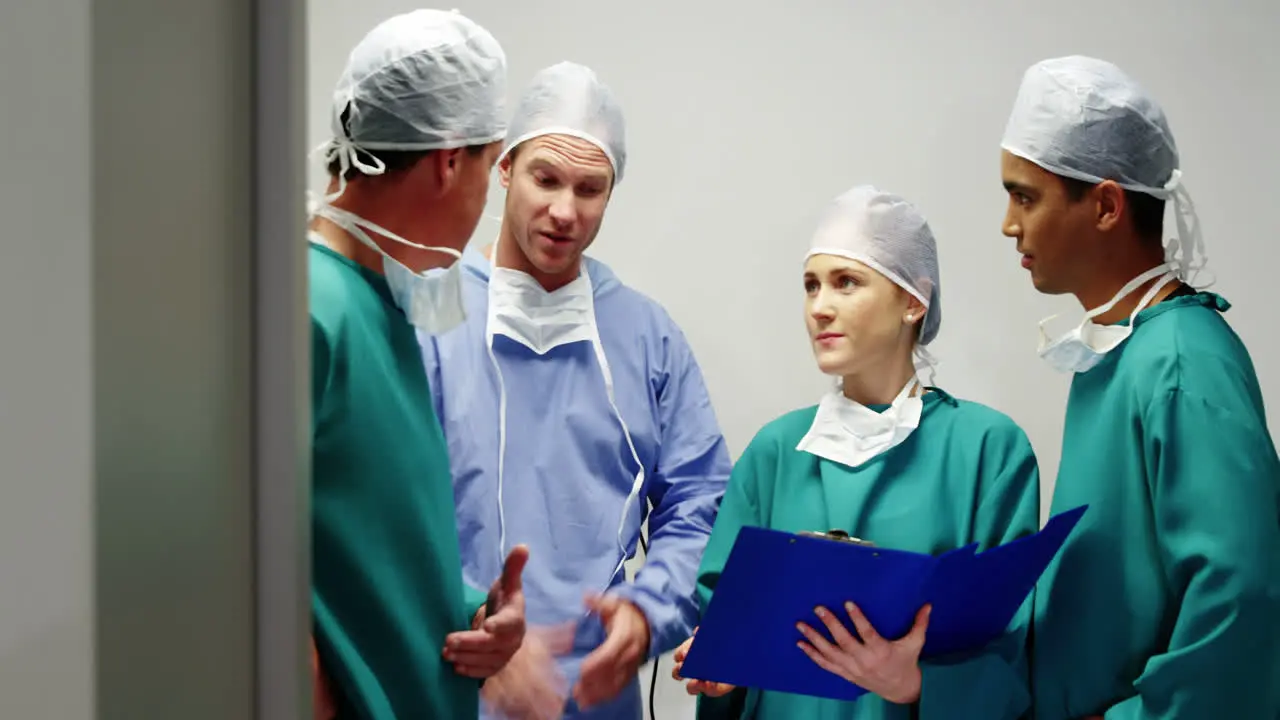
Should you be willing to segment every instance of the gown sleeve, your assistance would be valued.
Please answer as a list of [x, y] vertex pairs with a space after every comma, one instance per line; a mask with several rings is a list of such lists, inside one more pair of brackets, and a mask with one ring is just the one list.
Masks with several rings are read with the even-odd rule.
[[654, 508], [648, 515], [649, 545], [645, 560], [632, 583], [617, 586], [612, 592], [633, 602], [647, 618], [651, 634], [648, 654], [651, 658], [674, 649], [688, 637], [699, 613], [695, 595], [698, 569], [728, 480], [732, 464], [699, 367], [683, 335], [672, 324], [663, 335], [664, 372], [657, 396], [660, 447], [647, 495]]
[[1157, 531], [1168, 585], [1180, 600], [1165, 652], [1150, 657], [1134, 685], [1137, 694], [1106, 710], [1106, 720], [1189, 720], [1196, 717], [1273, 718], [1280, 716], [1280, 523], [1278, 517], [1280, 490], [1280, 462], [1265, 423], [1244, 399], [1232, 404], [1229, 397], [1208, 399], [1176, 388], [1154, 401], [1145, 413], [1143, 426], [1150, 438], [1147, 459]]

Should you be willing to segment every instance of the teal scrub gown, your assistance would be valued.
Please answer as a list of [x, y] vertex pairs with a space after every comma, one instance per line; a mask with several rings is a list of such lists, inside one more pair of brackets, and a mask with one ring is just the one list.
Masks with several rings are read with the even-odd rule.
[[[741, 527], [766, 527], [790, 532], [839, 529], [883, 547], [935, 554], [978, 542], [983, 550], [1033, 533], [1039, 529], [1039, 474], [1033, 450], [1023, 431], [1008, 417], [983, 405], [954, 398], [932, 387], [925, 397], [919, 426], [905, 441], [856, 469], [794, 449], [813, 423], [816, 406], [791, 412], [761, 428], [734, 468], [699, 572], [699, 597], [704, 610]], [[852, 702], [741, 688], [722, 698], [699, 697], [698, 716], [701, 720], [747, 718], [766, 720], [935, 720], [1014, 720], [1029, 708], [1025, 639], [1032, 604], [1029, 598], [1003, 638], [975, 656], [921, 664], [923, 680], [921, 698], [915, 705], [895, 705], [869, 693]], [[812, 662], [797, 649], [797, 662]], [[820, 627], [816, 616], [809, 624]]]
[[312, 330], [312, 563], [312, 603], [316, 640], [324, 670], [338, 689], [341, 717], [368, 720], [406, 720], [410, 718], [475, 718], [479, 711], [479, 681], [461, 676], [440, 656], [447, 633], [467, 629], [486, 595], [463, 585], [450, 472], [441, 426], [436, 418], [415, 332], [394, 302], [384, 277], [314, 243], [309, 250], [310, 309]]
[[1270, 720], [1280, 715], [1280, 463], [1266, 423], [1261, 392], [1248, 352], [1221, 315], [1230, 305], [1216, 294], [1192, 293], [1162, 302], [1137, 314], [1132, 335], [1091, 370], [1074, 375], [1068, 400], [1061, 462], [1052, 503], [1054, 513], [1086, 503], [1091, 506], [1062, 552], [1042, 578], [1036, 593], [1033, 655], [1036, 719], [1066, 720], [1105, 713], [1106, 720]]

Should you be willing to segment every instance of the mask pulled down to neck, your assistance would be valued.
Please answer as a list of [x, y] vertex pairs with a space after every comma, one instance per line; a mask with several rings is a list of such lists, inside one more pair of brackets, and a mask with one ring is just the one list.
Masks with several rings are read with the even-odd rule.
[[853, 468], [859, 467], [905, 441], [918, 426], [923, 411], [923, 399], [915, 390], [921, 389], [919, 380], [912, 376], [893, 401], [889, 408], [879, 413], [846, 397], [838, 387], [822, 398], [809, 430], [796, 446], [796, 450], [809, 453]]
[[[1172, 263], [1163, 263], [1134, 278], [1106, 303], [1087, 312], [1079, 325], [1056, 338], [1051, 339], [1044, 326], [1059, 316], [1051, 316], [1041, 321], [1038, 354], [1057, 371], [1067, 373], [1082, 373], [1092, 369], [1109, 353], [1121, 345], [1133, 333], [1133, 324], [1139, 312], [1147, 306], [1161, 289], [1177, 278], [1177, 272]], [[1094, 323], [1092, 319], [1108, 311], [1142, 285], [1154, 278], [1159, 278], [1144, 295], [1132, 312], [1127, 325], [1101, 325]]]
[[[424, 246], [409, 241], [355, 214], [326, 203], [312, 203], [308, 213], [313, 217], [322, 217], [332, 222], [370, 249], [378, 253], [383, 259], [383, 272], [395, 303], [414, 327], [430, 334], [442, 334], [463, 324], [467, 317], [463, 294], [461, 272], [461, 252], [452, 248], [440, 246]], [[456, 260], [447, 268], [437, 268], [421, 273], [415, 273], [393, 258], [370, 237], [369, 231], [410, 247], [452, 255]]]

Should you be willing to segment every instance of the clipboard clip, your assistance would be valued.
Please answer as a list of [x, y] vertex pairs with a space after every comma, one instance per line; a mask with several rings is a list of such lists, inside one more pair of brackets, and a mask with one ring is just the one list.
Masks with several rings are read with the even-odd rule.
[[803, 536], [849, 543], [869, 547], [876, 547], [874, 542], [855, 537], [842, 530], [834, 529], [825, 532], [815, 531], [802, 531], [797, 534]]

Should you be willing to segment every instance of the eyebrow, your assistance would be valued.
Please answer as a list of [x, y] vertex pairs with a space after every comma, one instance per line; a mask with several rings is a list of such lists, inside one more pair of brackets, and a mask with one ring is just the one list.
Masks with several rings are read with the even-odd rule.
[[1003, 181], [1002, 184], [1005, 190], [1009, 192], [1020, 192], [1026, 194], [1032, 194], [1033, 190], [1030, 186], [1014, 181]]

